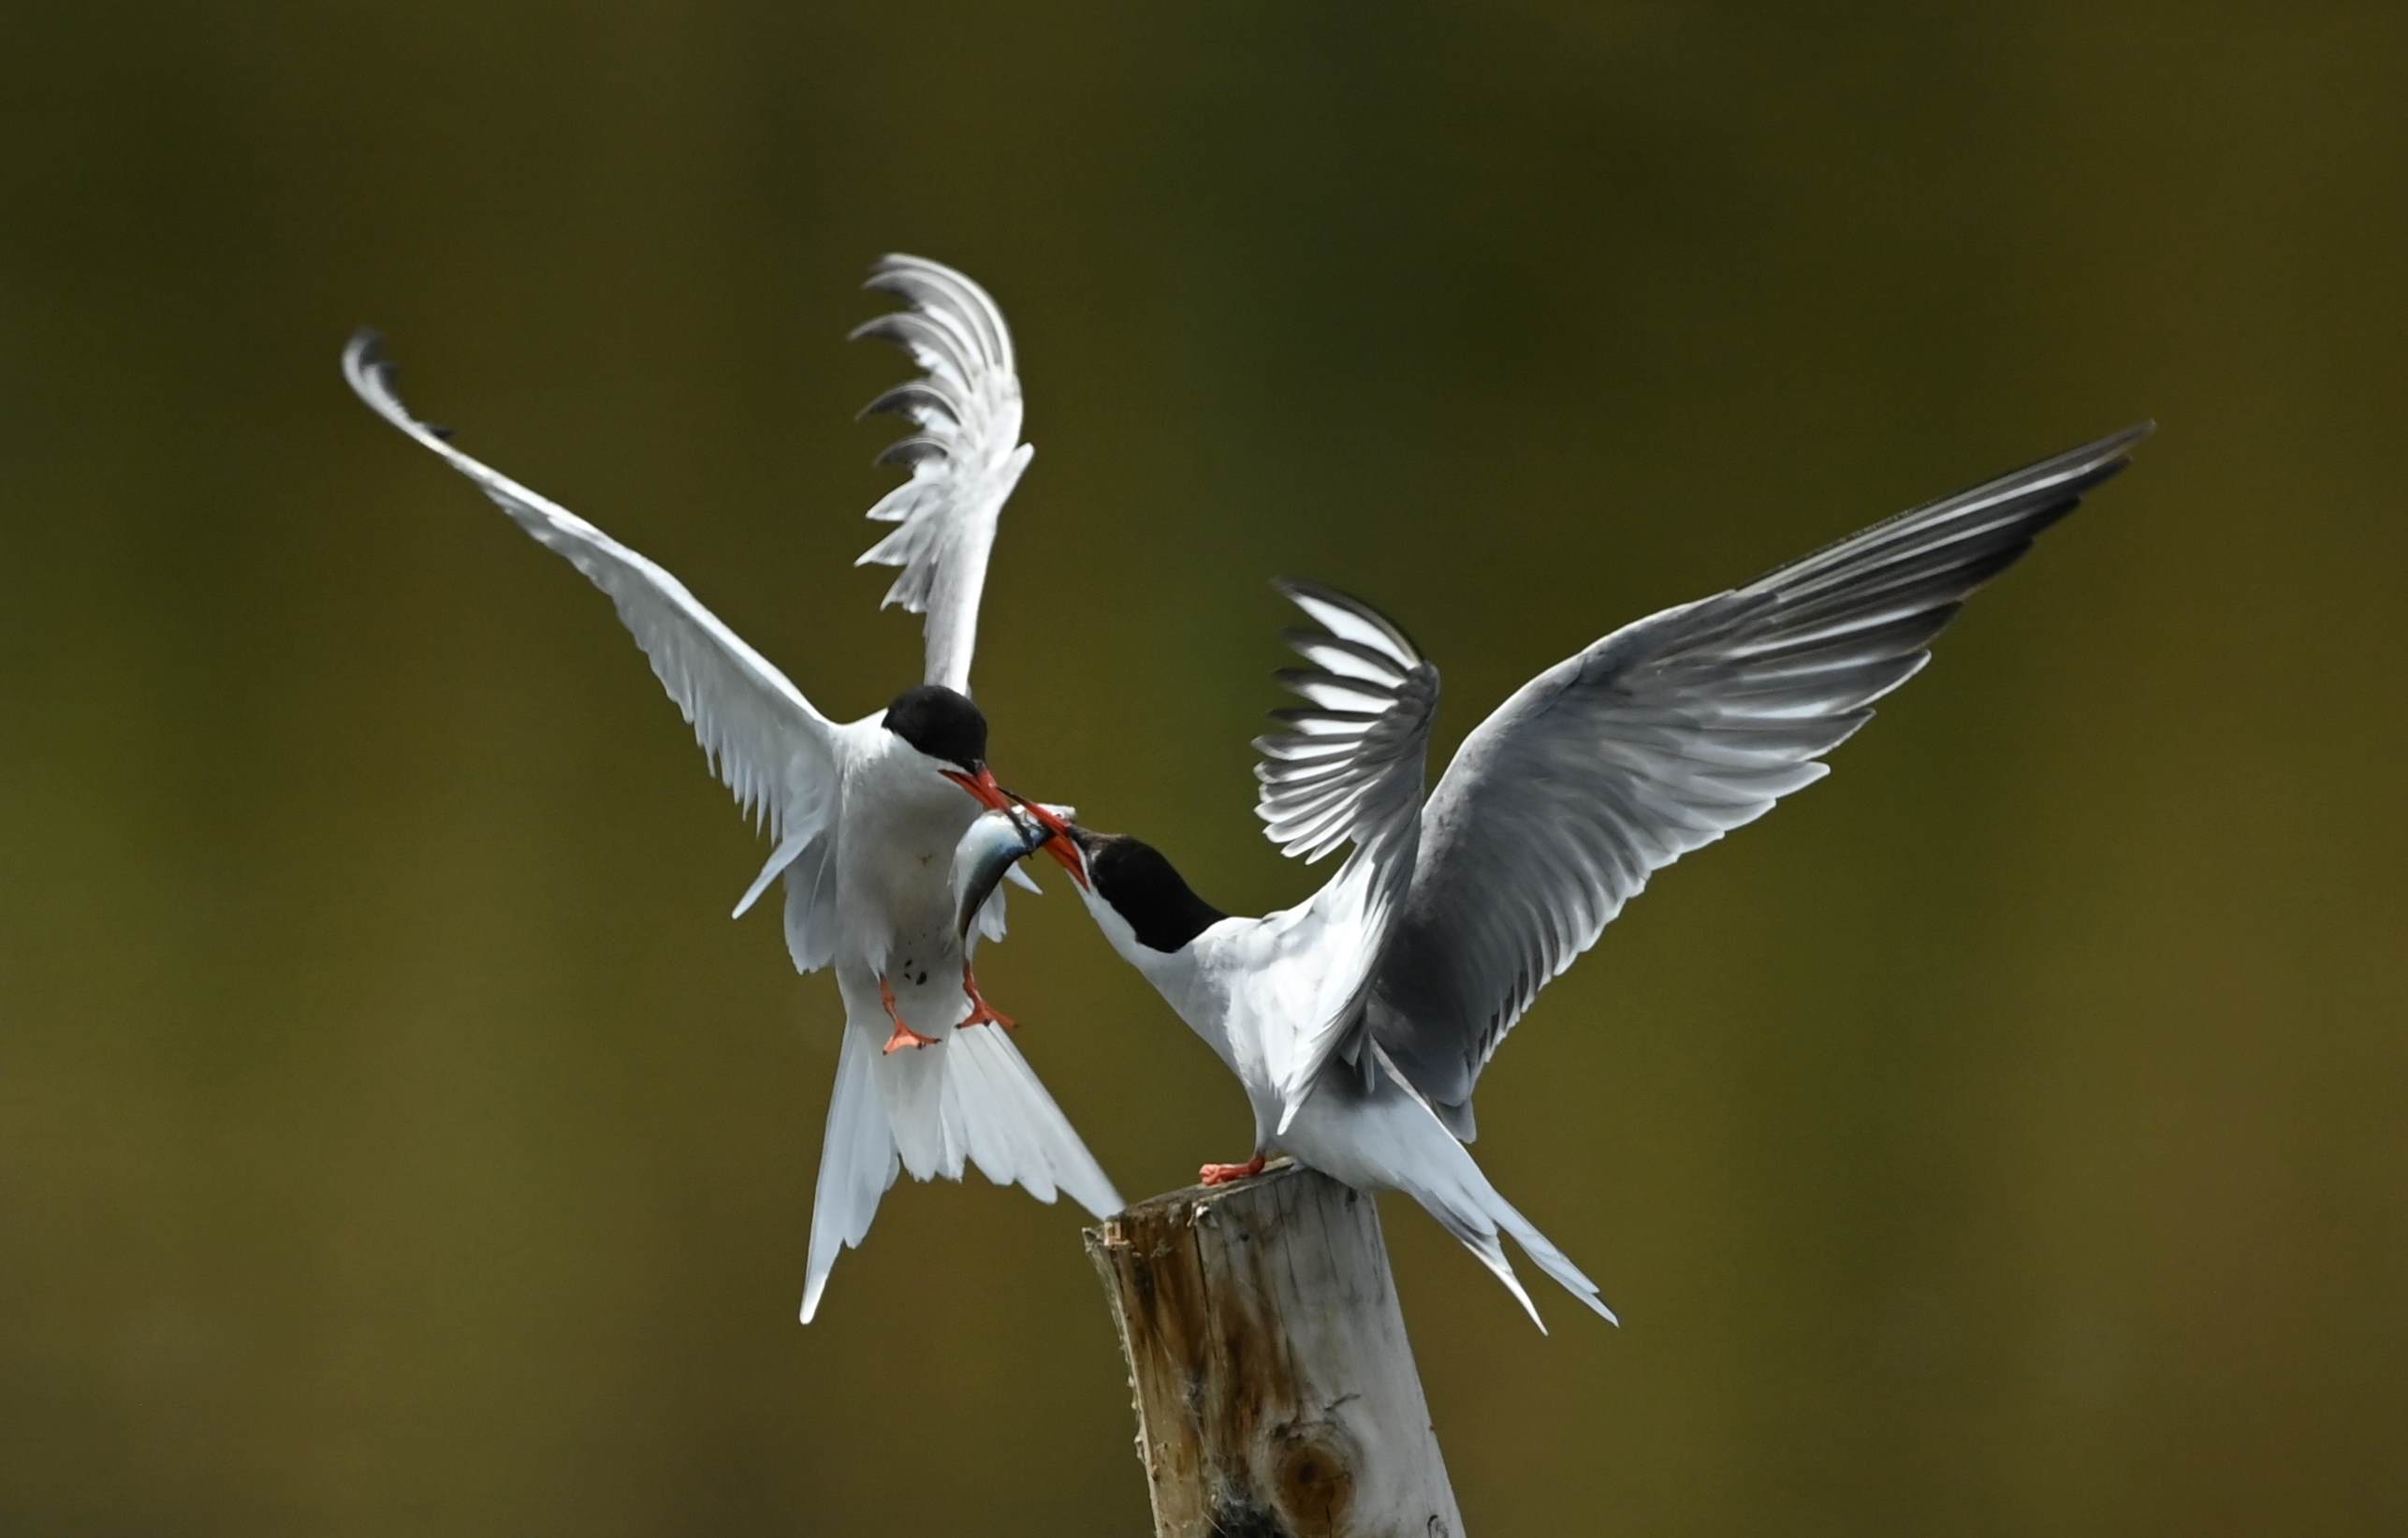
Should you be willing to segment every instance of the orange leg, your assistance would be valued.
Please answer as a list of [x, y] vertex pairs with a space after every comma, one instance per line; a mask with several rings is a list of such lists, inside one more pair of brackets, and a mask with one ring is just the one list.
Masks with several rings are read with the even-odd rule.
[[1200, 1168], [1200, 1181], [1207, 1187], [1222, 1185], [1260, 1174], [1266, 1164], [1266, 1156], [1259, 1151], [1247, 1163], [1238, 1164], [1206, 1164]]
[[884, 1054], [891, 1054], [904, 1047], [920, 1047], [937, 1044], [937, 1038], [922, 1034], [911, 1029], [899, 1016], [894, 993], [886, 978], [882, 974], [879, 979], [883, 1004], [894, 1024], [894, 1031], [882, 1049]]
[[971, 1014], [961, 1022], [961, 1028], [988, 1024], [998, 1024], [1008, 1030], [1017, 1030], [1017, 1022], [993, 1008], [983, 997], [970, 962], [966, 958], [964, 968], [964, 990], [972, 1007]]

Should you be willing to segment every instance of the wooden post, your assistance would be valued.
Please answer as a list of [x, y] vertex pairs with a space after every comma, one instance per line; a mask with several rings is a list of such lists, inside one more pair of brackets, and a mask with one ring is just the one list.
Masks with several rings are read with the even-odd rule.
[[1456, 1538], [1463, 1532], [1394, 1292], [1374, 1199], [1313, 1171], [1279, 1165], [1262, 1177], [1216, 1189], [1191, 1188], [1145, 1201], [1086, 1234], [1087, 1248], [1107, 1290], [1133, 1389], [1138, 1450], [1149, 1485], [1158, 1538]]

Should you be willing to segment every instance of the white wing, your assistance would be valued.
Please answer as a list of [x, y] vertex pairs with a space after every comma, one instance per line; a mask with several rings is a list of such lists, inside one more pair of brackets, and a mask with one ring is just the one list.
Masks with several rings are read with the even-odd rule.
[[2122, 468], [2144, 424], [1880, 523], [1733, 591], [1657, 614], [1619, 630], [1528, 682], [1467, 739], [1423, 812], [1421, 864], [1367, 1007], [1372, 1035], [1463, 1135], [1470, 1134], [1469, 1095], [1480, 1070], [1542, 988], [1586, 950], [1653, 872], [1769, 811], [1778, 799], [1828, 772], [1819, 759], [1870, 719], [1872, 703], [1915, 673], [1968, 593], [2021, 558], [2037, 534], [2072, 510], [2081, 495]]
[[453, 447], [445, 432], [413, 418], [393, 389], [394, 372], [375, 333], [363, 330], [352, 339], [343, 355], [343, 373], [352, 388], [380, 416], [464, 475], [534, 539], [564, 557], [607, 595], [695, 733], [717, 772], [756, 824], [765, 822], [780, 847], [738, 913], [776, 874], [827, 831], [835, 787], [833, 726], [789, 681], [708, 610], [670, 574], [565, 509]]
[[1034, 447], [1017, 442], [1023, 414], [1011, 339], [1000, 311], [983, 288], [958, 271], [925, 258], [892, 254], [877, 263], [866, 286], [904, 297], [912, 308], [871, 320], [852, 334], [887, 339], [906, 348], [925, 375], [882, 393], [862, 414], [888, 412], [908, 417], [918, 431], [883, 452], [879, 461], [908, 465], [911, 477], [875, 505], [867, 517], [900, 525], [855, 562], [902, 567], [883, 602], [926, 615], [926, 681], [968, 694], [978, 613], [989, 555], [1002, 506], [1032, 456]]
[[1414, 872], [1428, 735], [1438, 699], [1438, 676], [1401, 630], [1366, 605], [1325, 588], [1283, 581], [1277, 586], [1321, 628], [1289, 630], [1283, 638], [1315, 666], [1281, 672], [1282, 683], [1309, 702], [1307, 707], [1273, 712], [1287, 730], [1258, 739], [1261, 815], [1269, 837], [1289, 854], [1313, 861], [1350, 842], [1354, 849], [1334, 878], [1302, 906], [1265, 917], [1251, 934], [1277, 960], [1279, 1006], [1265, 1017], [1265, 1054], [1283, 1108], [1279, 1130], [1284, 1132], [1332, 1056], [1353, 1038], [1366, 988]]

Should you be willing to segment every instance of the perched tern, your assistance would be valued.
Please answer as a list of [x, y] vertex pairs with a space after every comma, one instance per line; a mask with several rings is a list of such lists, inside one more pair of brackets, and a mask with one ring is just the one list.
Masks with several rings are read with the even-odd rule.
[[[1234, 918], [1197, 895], [1159, 851], [1136, 839], [1071, 827], [1090, 877], [1081, 895], [1115, 949], [1142, 973], [1243, 1083], [1256, 1121], [1251, 1159], [1202, 1168], [1207, 1185], [1252, 1174], [1281, 1153], [1361, 1189], [1407, 1192], [1487, 1266], [1539, 1321], [1499, 1240], [1510, 1235], [1539, 1267], [1610, 1321], [1596, 1286], [1494, 1189], [1463, 1146], [1475, 1136], [1471, 1097], [1479, 1074], [1542, 988], [1586, 950], [1653, 872], [1756, 817], [1828, 771], [1820, 759], [1869, 720], [1873, 703], [1912, 676], [1969, 593], [2021, 557], [2036, 535], [2122, 467], [2143, 425], [1882, 522], [1749, 583], [1619, 629], [1525, 683], [1467, 738], [1426, 802], [1423, 776], [1439, 676], [1399, 628], [1368, 606], [1320, 586], [1280, 584], [1318, 628], [1287, 633], [1311, 667], [1281, 675], [1308, 706], [1276, 713], [1287, 729], [1259, 740], [1260, 815], [1275, 843], [1309, 862], [1351, 842], [1352, 852], [1328, 883], [1296, 908]], [[957, 921], [967, 922], [1009, 863], [1054, 836], [1032, 813], [1008, 808], [981, 817], [956, 851]]]
[[[881, 395], [868, 410], [905, 414], [919, 430], [880, 457], [911, 471], [868, 515], [899, 526], [861, 559], [903, 568], [884, 600], [925, 614], [925, 681], [861, 720], [835, 723], [664, 570], [568, 510], [468, 456], [402, 406], [378, 337], [362, 331], [343, 353], [347, 382], [379, 415], [467, 477], [534, 539], [565, 558], [608, 596], [737, 800], [777, 841], [773, 854], [735, 908], [739, 916], [782, 875], [787, 948], [801, 973], [833, 966], [847, 1016], [819, 1168], [801, 1318], [810, 1321], [839, 1248], [860, 1244], [883, 1195], [902, 1169], [918, 1179], [961, 1179], [966, 1163], [1049, 1204], [1063, 1190], [1100, 1218], [1121, 1207], [1116, 1192], [1004, 1033], [965, 1028], [1006, 1021], [984, 1002], [955, 927], [946, 860], [982, 808], [1009, 807], [1041, 829], [1055, 813], [1006, 793], [987, 765], [987, 720], [967, 696], [978, 607], [1000, 509], [1034, 450], [1018, 440], [1022, 408], [1010, 336], [991, 298], [964, 275], [925, 259], [893, 255], [876, 265], [867, 286], [899, 296], [909, 306], [857, 330], [907, 347], [925, 375]], [[1000, 895], [982, 907], [981, 934], [1003, 934]], [[1078, 881], [1086, 878], [1073, 846], [1057, 838], [1052, 852]]]

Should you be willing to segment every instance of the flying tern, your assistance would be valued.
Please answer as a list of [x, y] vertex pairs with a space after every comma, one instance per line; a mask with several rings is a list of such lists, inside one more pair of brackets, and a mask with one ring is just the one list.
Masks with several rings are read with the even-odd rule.
[[[1012, 807], [1040, 827], [1058, 818], [1044, 806], [1023, 810], [987, 766], [987, 720], [967, 695], [979, 603], [1000, 509], [1034, 451], [1018, 440], [1023, 407], [1009, 331], [987, 293], [955, 270], [921, 258], [893, 255], [876, 264], [868, 284], [906, 302], [854, 332], [901, 344], [924, 373], [865, 409], [906, 415], [918, 431], [880, 456], [911, 471], [868, 515], [898, 526], [860, 559], [902, 568], [884, 601], [925, 615], [925, 678], [873, 715], [835, 723], [666, 571], [559, 505], [470, 457], [402, 406], [378, 337], [362, 331], [343, 353], [347, 382], [380, 416], [468, 478], [536, 541], [564, 557], [609, 597], [737, 800], [776, 840], [773, 854], [735, 908], [739, 916], [782, 876], [786, 945], [799, 972], [833, 967], [847, 1017], [818, 1173], [801, 1319], [810, 1321], [839, 1248], [858, 1245], [899, 1169], [918, 1179], [961, 1179], [966, 1164], [1049, 1203], [1063, 1190], [1099, 1217], [1118, 1209], [1121, 1199], [1012, 1042], [987, 1023], [1009, 1024], [982, 998], [953, 917], [946, 861], [982, 807]], [[1002, 935], [1000, 895], [982, 907], [981, 934]], [[1079, 882], [1086, 877], [1073, 845], [1055, 839], [1052, 852]]]
[[[1279, 584], [1317, 627], [1286, 634], [1311, 666], [1280, 675], [1306, 707], [1276, 712], [1286, 729], [1259, 739], [1260, 818], [1284, 853], [1314, 861], [1350, 842], [1353, 851], [1321, 889], [1295, 907], [1256, 917], [1231, 916], [1195, 893], [1160, 852], [1137, 839], [1071, 827], [1090, 877], [1081, 896], [1106, 936], [1242, 1082], [1256, 1122], [1251, 1158], [1202, 1168], [1207, 1185], [1246, 1177], [1280, 1153], [1359, 1188], [1405, 1191], [1470, 1250], [1539, 1321], [1499, 1240], [1505, 1235], [1591, 1310], [1613, 1320], [1594, 1283], [1492, 1187], [1465, 1147], [1475, 1135], [1471, 1093], [1482, 1068], [1545, 985], [1585, 951], [1654, 872], [1751, 820], [1828, 771], [1821, 758], [1869, 720], [1874, 703], [1912, 676], [1969, 593], [2021, 558], [2037, 535], [2123, 466], [2144, 424], [1884, 521], [1745, 584], [1626, 625], [1529, 681], [1469, 735], [1426, 801], [1423, 761], [1439, 693], [1438, 671], [1396, 625], [1365, 603], [1308, 583]], [[1006, 808], [979, 817], [956, 851], [956, 923], [970, 923], [1011, 860], [1060, 841], [1030, 810]]]

